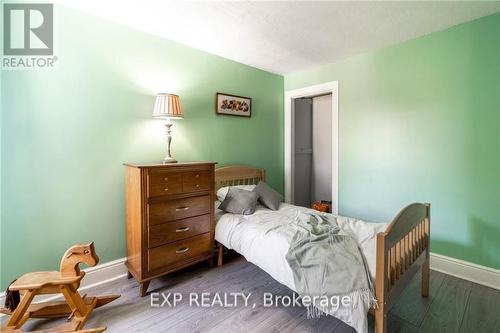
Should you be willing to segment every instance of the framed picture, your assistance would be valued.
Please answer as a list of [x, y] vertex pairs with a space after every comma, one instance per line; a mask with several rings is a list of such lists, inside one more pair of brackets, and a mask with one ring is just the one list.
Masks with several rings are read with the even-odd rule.
[[247, 97], [232, 95], [221, 93], [216, 93], [215, 100], [215, 108], [216, 114], [227, 115], [239, 116], [246, 117], [251, 117], [251, 98]]

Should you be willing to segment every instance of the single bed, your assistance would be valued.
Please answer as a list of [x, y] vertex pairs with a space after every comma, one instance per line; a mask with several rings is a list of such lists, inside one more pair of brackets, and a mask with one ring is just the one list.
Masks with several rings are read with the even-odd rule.
[[[378, 307], [369, 311], [375, 315], [375, 332], [380, 333], [387, 331], [387, 313], [413, 276], [420, 271], [422, 275], [421, 294], [427, 298], [429, 289], [429, 242], [430, 204], [413, 203], [403, 209], [389, 224], [364, 222], [356, 219], [338, 216], [337, 221], [342, 231], [356, 239], [366, 259], [370, 273], [374, 282]], [[289, 244], [288, 240], [294, 235], [283, 233], [275, 233], [271, 231], [284, 225], [295, 215], [310, 209], [282, 203], [278, 211], [273, 211], [260, 206], [254, 214], [245, 216], [218, 212], [215, 236], [219, 248], [218, 255], [218, 266], [222, 265], [223, 246], [236, 251], [268, 273], [276, 280], [296, 291], [291, 270], [285, 259]], [[215, 189], [228, 186], [257, 184], [261, 180], [265, 180], [265, 170], [246, 166], [227, 166], [215, 170]], [[349, 313], [338, 312], [334, 315], [347, 323], [349, 319]]]

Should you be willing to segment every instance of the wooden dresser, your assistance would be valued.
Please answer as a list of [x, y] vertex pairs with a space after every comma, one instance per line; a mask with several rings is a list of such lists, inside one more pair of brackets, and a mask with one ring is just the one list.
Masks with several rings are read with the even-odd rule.
[[130, 277], [134, 277], [140, 284], [140, 295], [145, 296], [151, 279], [164, 275], [204, 260], [208, 259], [213, 266], [214, 226], [214, 169], [216, 163], [211, 162], [159, 164], [126, 164], [126, 248], [127, 257], [126, 264]]

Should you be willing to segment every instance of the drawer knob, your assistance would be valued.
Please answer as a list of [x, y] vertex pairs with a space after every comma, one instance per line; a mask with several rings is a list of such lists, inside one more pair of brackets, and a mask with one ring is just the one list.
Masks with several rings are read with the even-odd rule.
[[166, 192], [170, 189], [167, 188], [165, 188], [164, 191]]
[[187, 206], [183, 206], [185, 207], [178, 207], [174, 210], [179, 211], [186, 211], [190, 208]]
[[201, 186], [198, 184], [196, 184], [195, 187], [198, 188]]
[[176, 232], [186, 232], [190, 230], [190, 228], [188, 227], [182, 227], [184, 228], [180, 228], [176, 229]]
[[177, 255], [178, 254], [184, 253], [188, 251], [189, 251], [189, 247], [187, 247], [180, 249], [176, 250]]
[[199, 178], [200, 175], [198, 174], [196, 174], [196, 178]]
[[167, 181], [168, 181], [168, 177], [165, 177], [164, 180]]

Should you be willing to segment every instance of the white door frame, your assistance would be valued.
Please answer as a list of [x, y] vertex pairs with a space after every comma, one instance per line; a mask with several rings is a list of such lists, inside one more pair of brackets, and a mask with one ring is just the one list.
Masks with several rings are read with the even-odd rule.
[[285, 167], [285, 201], [290, 203], [293, 202], [293, 192], [294, 186], [293, 177], [294, 155], [294, 105], [293, 100], [297, 98], [314, 96], [331, 93], [332, 103], [332, 176], [332, 214], [338, 214], [338, 204], [339, 200], [338, 191], [338, 104], [338, 80], [324, 83], [298, 89], [290, 90], [285, 92], [284, 125], [285, 159], [284, 163]]

